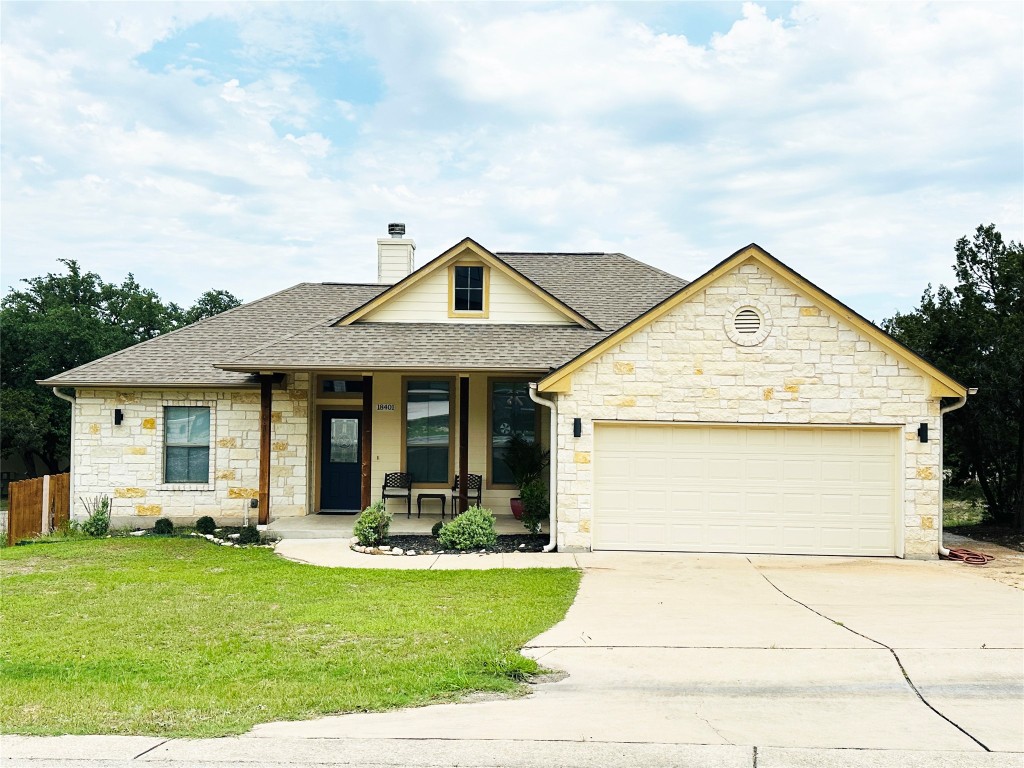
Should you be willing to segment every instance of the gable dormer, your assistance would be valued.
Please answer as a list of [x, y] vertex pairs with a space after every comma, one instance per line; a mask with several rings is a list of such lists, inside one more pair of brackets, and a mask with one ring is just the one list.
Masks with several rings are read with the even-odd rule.
[[594, 324], [567, 305], [541, 288], [487, 249], [467, 238], [397, 283], [374, 299], [340, 320], [338, 326], [359, 322], [402, 323], [474, 323], [552, 325], [571, 325], [594, 328]]

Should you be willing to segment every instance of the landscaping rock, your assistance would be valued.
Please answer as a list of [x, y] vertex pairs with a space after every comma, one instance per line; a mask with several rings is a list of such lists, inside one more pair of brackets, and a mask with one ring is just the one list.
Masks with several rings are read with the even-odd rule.
[[380, 545], [379, 548], [381, 552], [389, 552], [392, 548], [388, 545]]
[[414, 556], [418, 553], [414, 550], [411, 549], [404, 553], [408, 556]]
[[228, 539], [235, 540], [241, 537], [239, 533], [233, 533], [228, 535]]
[[400, 556], [404, 555], [404, 551], [403, 550], [399, 548], [395, 548], [389, 553], [392, 555]]
[[129, 533], [129, 535], [134, 536], [142, 536], [146, 534], [146, 530], [140, 530], [136, 531], [133, 531]]

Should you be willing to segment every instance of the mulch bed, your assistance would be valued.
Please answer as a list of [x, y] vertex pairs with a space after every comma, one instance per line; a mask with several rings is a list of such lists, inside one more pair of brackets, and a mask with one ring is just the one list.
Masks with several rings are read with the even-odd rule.
[[[549, 541], [549, 537], [545, 534], [534, 535], [530, 534], [521, 535], [498, 535], [496, 545], [487, 549], [488, 552], [506, 553], [519, 552], [540, 552]], [[389, 537], [386, 543], [393, 547], [400, 547], [405, 550], [414, 550], [418, 553], [424, 553], [430, 551], [437, 553], [441, 552], [441, 546], [437, 539], [428, 535], [394, 535]], [[448, 550], [445, 554], [459, 554], [458, 550]], [[478, 552], [481, 550], [472, 550]]]
[[963, 526], [947, 527], [944, 530], [954, 534], [992, 543], [1015, 550], [1024, 552], [1024, 533], [1018, 532], [1009, 528], [980, 524]]

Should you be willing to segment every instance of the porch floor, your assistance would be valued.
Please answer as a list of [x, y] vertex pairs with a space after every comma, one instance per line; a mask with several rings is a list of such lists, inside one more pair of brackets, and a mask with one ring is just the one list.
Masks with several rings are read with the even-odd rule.
[[[273, 537], [285, 539], [350, 538], [353, 534], [353, 527], [358, 515], [313, 514], [308, 516], [279, 518], [271, 521], [267, 529], [267, 534]], [[441, 519], [439, 512], [432, 511], [428, 514], [425, 509], [422, 517], [418, 518], [414, 510], [411, 518], [407, 518], [405, 512], [396, 507], [393, 511], [393, 517], [390, 532], [396, 535], [415, 535], [430, 534], [432, 526]], [[510, 513], [506, 515], [495, 515], [497, 534], [523, 534], [527, 532], [521, 521], [515, 519]], [[452, 519], [446, 515], [445, 522]]]

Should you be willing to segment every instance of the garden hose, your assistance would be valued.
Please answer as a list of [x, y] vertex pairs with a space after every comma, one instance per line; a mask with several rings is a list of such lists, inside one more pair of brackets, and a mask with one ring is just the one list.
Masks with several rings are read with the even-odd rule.
[[967, 549], [961, 548], [949, 548], [949, 554], [944, 558], [950, 560], [959, 561], [965, 564], [971, 565], [982, 566], [995, 559], [993, 556]]

